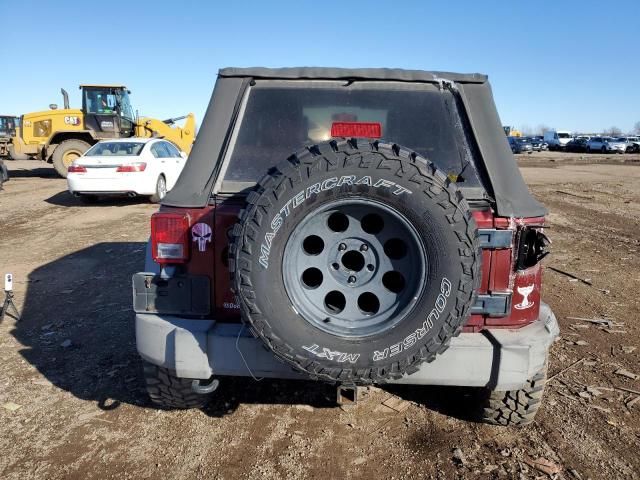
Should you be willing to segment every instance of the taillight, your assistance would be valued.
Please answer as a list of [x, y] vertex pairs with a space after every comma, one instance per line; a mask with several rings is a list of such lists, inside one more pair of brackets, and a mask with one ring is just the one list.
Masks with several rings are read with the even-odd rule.
[[354, 122], [334, 122], [331, 126], [331, 137], [347, 137], [370, 138], [381, 138], [382, 134], [382, 128], [380, 123]]
[[86, 173], [87, 171], [87, 169], [83, 166], [77, 165], [73, 165], [73, 164], [68, 167], [68, 173]]
[[152, 215], [151, 222], [152, 258], [159, 264], [172, 263], [186, 263], [188, 256], [188, 246], [189, 248], [188, 233], [190, 224], [189, 217], [185, 215], [160, 212]]
[[129, 172], [127, 173], [136, 172], [140, 172], [145, 171], [146, 167], [147, 164], [143, 162], [135, 162], [137, 163], [133, 163], [121, 165], [117, 167], [116, 172], [120, 172], [122, 173]]

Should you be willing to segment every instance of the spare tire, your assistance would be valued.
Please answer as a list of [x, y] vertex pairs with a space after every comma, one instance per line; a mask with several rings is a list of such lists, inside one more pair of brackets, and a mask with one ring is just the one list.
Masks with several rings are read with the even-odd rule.
[[306, 148], [269, 171], [247, 198], [247, 204], [233, 230], [229, 262], [233, 288], [244, 320], [274, 354], [315, 379], [359, 384], [378, 383], [415, 372], [421, 363], [428, 362], [447, 349], [451, 338], [457, 335], [467, 319], [479, 282], [480, 256], [475, 223], [465, 199], [455, 184], [429, 161], [398, 145], [353, 140], [333, 141]]

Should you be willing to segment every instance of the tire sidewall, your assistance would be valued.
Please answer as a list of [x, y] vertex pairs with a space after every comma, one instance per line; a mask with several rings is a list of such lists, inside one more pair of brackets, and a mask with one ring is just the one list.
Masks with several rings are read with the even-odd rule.
[[52, 161], [54, 167], [56, 171], [61, 177], [66, 178], [67, 176], [67, 166], [64, 165], [63, 157], [66, 150], [73, 149], [80, 150], [82, 154], [89, 149], [91, 145], [82, 140], [74, 139], [66, 140], [60, 143], [53, 152]]
[[[440, 205], [443, 199], [455, 194], [451, 186], [445, 185], [446, 176], [430, 176], [422, 184], [409, 175], [398, 175], [399, 167], [408, 172], [415, 168], [403, 160], [395, 159], [396, 169], [375, 168], [379, 157], [370, 162], [364, 162], [332, 171], [314, 172], [307, 178], [298, 181], [272, 201], [266, 212], [260, 212], [260, 207], [255, 207], [250, 215], [261, 215], [261, 228], [252, 229], [249, 234], [256, 239], [250, 261], [252, 289], [238, 288], [241, 305], [245, 305], [251, 321], [258, 332], [277, 353], [296, 360], [298, 364], [321, 360], [323, 366], [339, 368], [364, 369], [379, 365], [383, 370], [393, 361], [412, 363], [425, 356], [425, 349], [430, 353], [442, 352], [466, 318], [474, 287], [468, 284], [469, 265], [461, 260], [461, 255], [472, 258], [474, 247], [460, 239], [460, 224], [468, 221], [460, 211], [456, 212], [456, 222], [452, 223], [451, 210]], [[363, 198], [381, 202], [395, 210], [415, 228], [426, 252], [426, 279], [418, 300], [408, 314], [390, 330], [363, 338], [342, 337], [323, 331], [297, 314], [285, 289], [283, 277], [283, 253], [289, 238], [301, 221], [315, 210], [338, 200]], [[320, 193], [306, 193], [320, 184]], [[355, 179], [354, 186], [344, 182], [344, 178]], [[467, 294], [460, 295], [461, 286], [467, 289]]]
[[159, 189], [160, 180], [164, 178], [165, 186], [165, 190], [166, 188], [166, 176], [165, 178], [163, 174], [160, 174], [157, 179], [156, 182], [155, 193], [150, 197], [150, 201], [153, 203], [157, 203], [161, 202], [166, 195], [166, 193], [163, 195], [160, 194]]

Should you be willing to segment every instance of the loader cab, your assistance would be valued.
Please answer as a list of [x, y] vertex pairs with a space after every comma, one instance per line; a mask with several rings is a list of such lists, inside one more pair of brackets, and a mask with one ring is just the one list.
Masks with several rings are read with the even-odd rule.
[[112, 138], [129, 137], [134, 135], [134, 125], [135, 121], [133, 111], [129, 99], [129, 92], [125, 86], [81, 85], [82, 95], [82, 107], [85, 118], [85, 128], [93, 130], [99, 138]]
[[12, 116], [0, 115], [0, 137], [14, 137], [16, 134], [16, 130], [19, 126], [19, 117]]

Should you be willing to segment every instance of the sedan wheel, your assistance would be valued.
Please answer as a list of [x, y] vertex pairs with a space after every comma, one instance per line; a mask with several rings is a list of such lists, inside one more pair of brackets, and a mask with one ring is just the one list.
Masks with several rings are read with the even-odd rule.
[[160, 175], [157, 180], [156, 187], [156, 194], [152, 195], [150, 199], [152, 203], [159, 203], [166, 196], [167, 192], [167, 187], [166, 180], [164, 175]]

